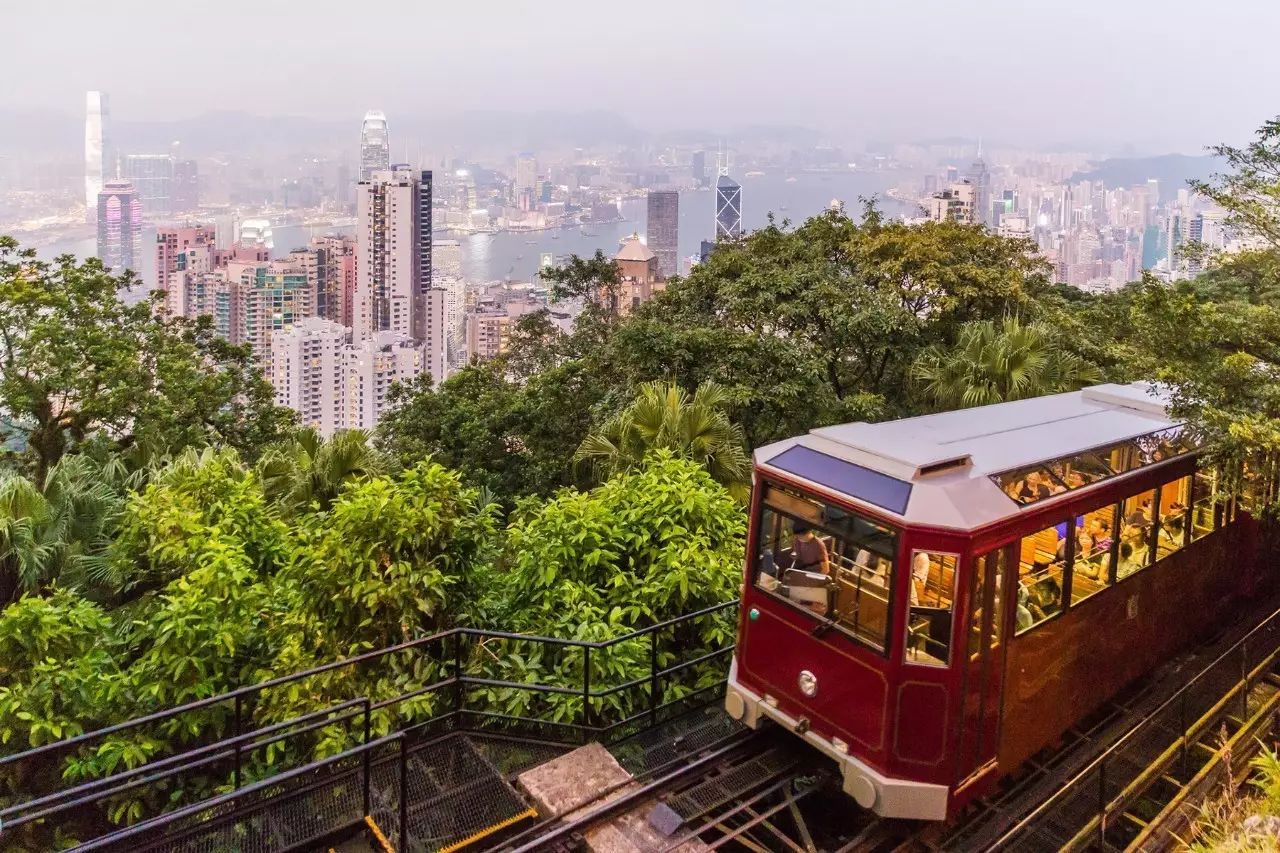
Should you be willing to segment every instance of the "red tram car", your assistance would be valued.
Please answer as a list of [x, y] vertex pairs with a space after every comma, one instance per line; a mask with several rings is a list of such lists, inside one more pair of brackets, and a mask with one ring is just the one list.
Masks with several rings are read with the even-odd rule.
[[797, 733], [841, 765], [844, 789], [861, 805], [887, 817], [947, 820], [1141, 674], [1208, 632], [1252, 585], [1252, 523], [1219, 495], [1220, 477], [1198, 466], [1195, 451], [1154, 387], [1139, 384], [1095, 386], [1076, 392], [877, 424], [858, 423], [826, 427], [757, 450], [739, 641], [726, 695], [727, 712], [753, 728], [770, 719]]

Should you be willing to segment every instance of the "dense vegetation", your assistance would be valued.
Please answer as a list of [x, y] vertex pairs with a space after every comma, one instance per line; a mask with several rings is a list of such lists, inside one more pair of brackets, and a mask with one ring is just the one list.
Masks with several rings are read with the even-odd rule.
[[[1213, 452], [1237, 458], [1280, 449], [1280, 256], [1274, 208], [1280, 127], [1269, 123], [1251, 148], [1224, 150], [1235, 171], [1199, 188], [1234, 212], [1238, 224], [1265, 238], [1257, 250], [1217, 261], [1201, 278], [1170, 285], [1148, 279], [1103, 296], [1052, 285], [1029, 245], [955, 223], [915, 225], [887, 222], [869, 202], [856, 220], [842, 211], [826, 211], [796, 226], [781, 221], [717, 249], [706, 263], [628, 316], [612, 316], [590, 297], [617, 285], [615, 268], [604, 256], [574, 260], [552, 274], [561, 295], [588, 299], [577, 325], [566, 335], [537, 313], [521, 320], [505, 355], [463, 369], [436, 388], [425, 381], [397, 389], [399, 406], [375, 436], [344, 432], [324, 442], [279, 410], [245, 350], [220, 342], [206, 323], [167, 319], [118, 299], [117, 290], [135, 283], [90, 261], [45, 264], [0, 238], [0, 407], [10, 444], [0, 494], [0, 754], [19, 751], [128, 718], [460, 624], [599, 641], [733, 597], [740, 573], [749, 448], [834, 422], [895, 417], [1069, 390], [1094, 381], [1168, 380]], [[406, 654], [375, 668], [335, 671], [257, 698], [245, 712], [255, 726], [277, 722], [354, 697], [388, 698], [425, 685], [443, 674], [439, 661]], [[47, 773], [73, 780], [100, 776], [229, 731], [228, 709], [220, 705], [183, 724], [116, 738]], [[579, 686], [583, 657], [543, 656], [514, 642], [469, 651], [492, 678]], [[647, 673], [648, 647], [640, 642], [591, 660], [593, 682], [626, 681]], [[663, 660], [718, 647], [732, 634], [728, 620], [711, 620], [672, 639]], [[431, 696], [379, 711], [377, 732], [434, 712]], [[581, 698], [551, 696], [538, 711], [561, 719], [581, 713]], [[529, 695], [494, 689], [487, 698], [500, 710], [529, 711]], [[311, 754], [332, 754], [350, 742], [336, 727], [316, 737]], [[288, 757], [267, 750], [245, 772], [260, 775]], [[111, 819], [136, 818], [146, 803], [118, 802]], [[33, 779], [4, 778], [1, 786], [26, 789]], [[632, 700], [620, 693], [612, 710], [625, 715]]]

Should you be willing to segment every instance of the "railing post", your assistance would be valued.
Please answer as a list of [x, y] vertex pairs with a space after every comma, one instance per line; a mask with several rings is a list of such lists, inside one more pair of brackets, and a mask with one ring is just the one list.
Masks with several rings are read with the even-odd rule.
[[461, 642], [462, 632], [458, 631], [454, 634], [453, 651], [454, 705], [455, 717], [460, 714], [463, 706], [463, 685], [461, 679]]
[[408, 816], [407, 753], [407, 739], [402, 735], [400, 739], [399, 762], [399, 840], [398, 851], [409, 851]]
[[590, 702], [591, 692], [591, 645], [583, 645], [583, 699], [584, 705], [582, 718], [583, 728], [590, 728], [592, 715]]
[[234, 759], [233, 774], [233, 789], [238, 790], [241, 785], [241, 751], [239, 738], [242, 732], [242, 693], [236, 693], [234, 700], [234, 712], [233, 735], [235, 739], [235, 746], [233, 752]]
[[1107, 822], [1106, 807], [1107, 803], [1106, 798], [1106, 759], [1104, 758], [1099, 765], [1099, 797], [1098, 820], [1099, 834], [1098, 838], [1100, 846], [1105, 847], [1106, 826]]
[[363, 754], [363, 812], [365, 816], [371, 816], [371, 751], [368, 747], [371, 737], [371, 703], [368, 697], [363, 697], [364, 715], [364, 725], [363, 744], [365, 748]]
[[1241, 642], [1241, 716], [1240, 718], [1242, 726], [1246, 723], [1249, 717], [1248, 709], [1249, 693], [1249, 688], [1248, 639]]
[[659, 629], [650, 632], [650, 663], [651, 667], [650, 686], [650, 711], [651, 723], [656, 721], [657, 708], [659, 703], [658, 684], [658, 637]]
[[1180, 696], [1180, 700], [1179, 704], [1180, 708], [1179, 713], [1182, 746], [1181, 753], [1181, 774], [1185, 782], [1188, 771], [1188, 728], [1186, 700], [1188, 691], [1182, 690]]

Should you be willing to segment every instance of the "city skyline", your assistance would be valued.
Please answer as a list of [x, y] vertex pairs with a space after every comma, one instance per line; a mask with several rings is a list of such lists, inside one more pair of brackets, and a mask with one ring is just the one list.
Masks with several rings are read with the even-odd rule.
[[[897, 140], [983, 135], [1015, 144], [1066, 144], [1084, 141], [1146, 149], [1192, 151], [1212, 142], [1245, 136], [1257, 122], [1257, 105], [1278, 93], [1280, 61], [1264, 40], [1280, 21], [1280, 6], [1236, 0], [1215, 11], [1250, 23], [1205, 33], [1202, 4], [1148, 0], [1123, 4], [1086, 0], [1065, 11], [1001, 0], [961, 15], [933, 0], [893, 9], [864, 4], [799, 13], [762, 4], [651, 4], [642, 17], [573, 0], [556, 3], [557, 15], [512, 3], [485, 20], [486, 60], [478, 63], [465, 39], [446, 39], [433, 51], [416, 50], [420, 21], [443, 33], [474, 28], [470, 10], [447, 6], [421, 10], [398, 3], [372, 3], [338, 32], [329, 25], [338, 4], [319, 2], [308, 17], [268, 5], [255, 10], [255, 26], [246, 31], [231, 19], [210, 21], [198, 36], [220, 44], [223, 72], [203, 78], [155, 75], [153, 68], [188, 62], [196, 35], [149, 41], [146, 63], [114, 61], [120, 40], [146, 39], [152, 3], [133, 0], [118, 7], [83, 9], [69, 28], [56, 7], [24, 7], [11, 12], [15, 32], [57, 27], [74, 62], [44, 63], [39, 40], [16, 40], [0, 66], [43, 68], [0, 101], [0, 108], [70, 112], [88, 89], [113, 92], [113, 113], [124, 122], [162, 121], [225, 110], [337, 120], [375, 105], [407, 122], [469, 111], [612, 111], [650, 131], [731, 128], [760, 123], [809, 127], [834, 139]], [[256, 59], [285, 30], [322, 48], [377, 35], [377, 55], [350, 50], [341, 75], [331, 75], [332, 49], [295, 54], [264, 87]], [[663, 44], [663, 65], [616, 63], [608, 33], [625, 23], [632, 36]], [[1256, 86], [1221, 86], [1215, 74], [1179, 73], [1176, 104], [1169, 104], [1168, 60], [1207, 69], [1227, 67]], [[530, 37], [573, 44], [573, 52], [526, 50]], [[423, 90], [422, 79], [459, 82]], [[389, 13], [403, 26], [384, 27]]]

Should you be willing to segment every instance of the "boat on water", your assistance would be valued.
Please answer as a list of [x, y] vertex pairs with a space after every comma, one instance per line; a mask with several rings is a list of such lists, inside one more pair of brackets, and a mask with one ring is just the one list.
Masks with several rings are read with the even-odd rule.
[[756, 170], [757, 171], [749, 171], [745, 173], [745, 178], [756, 178], [765, 176], [765, 172]]
[[552, 233], [551, 236], [552, 239], [559, 239], [560, 234], [556, 233]]
[[785, 183], [795, 183], [799, 180], [794, 176], [790, 176], [785, 179]]

